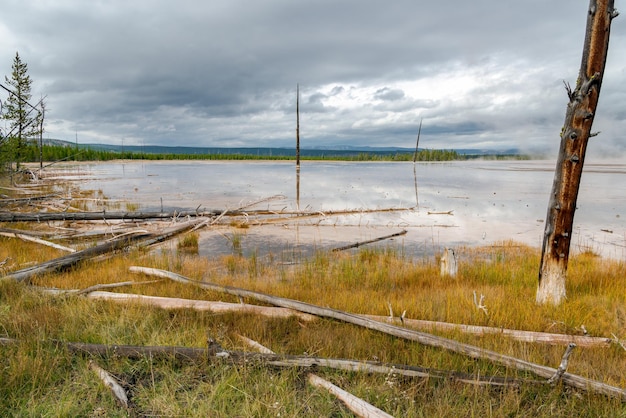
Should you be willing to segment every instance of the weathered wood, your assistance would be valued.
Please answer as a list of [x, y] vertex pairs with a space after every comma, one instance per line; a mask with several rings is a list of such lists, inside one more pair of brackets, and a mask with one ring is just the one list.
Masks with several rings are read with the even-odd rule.
[[555, 374], [548, 380], [548, 384], [554, 384], [560, 380], [567, 369], [569, 358], [573, 350], [577, 345], [571, 342], [567, 347], [567, 348], [562, 358], [562, 360]]
[[564, 125], [561, 132], [561, 141], [552, 189], [549, 200], [539, 272], [536, 301], [541, 304], [548, 303], [558, 305], [566, 296], [566, 274], [570, 250], [574, 216], [587, 145], [596, 111], [607, 57], [611, 21], [617, 14], [614, 8], [614, 0], [590, 0], [582, 61], [577, 83], [574, 92], [566, 85], [569, 98]]
[[193, 300], [187, 299], [129, 294], [101, 291], [92, 291], [86, 296], [91, 299], [112, 301], [122, 303], [136, 303], [168, 309], [191, 309], [199, 311], [209, 311], [215, 313], [226, 313], [231, 312], [262, 315], [263, 316], [278, 318], [286, 318], [295, 316], [304, 321], [311, 321], [317, 319], [315, 316], [307, 314], [294, 310], [272, 306], [272, 307], [254, 305], [239, 303], [230, 303], [218, 301]]
[[458, 270], [457, 258], [454, 249], [450, 248], [445, 248], [440, 260], [440, 275], [443, 277], [456, 277]]
[[[522, 383], [533, 383], [546, 384], [547, 380], [535, 381], [489, 376], [476, 376], [463, 373], [453, 372], [406, 365], [354, 360], [304, 356], [281, 355], [270, 353], [253, 353], [229, 350], [223, 360], [238, 364], [248, 364], [253, 361], [257, 361], [273, 367], [296, 367], [308, 369], [325, 368], [355, 372], [383, 374], [387, 375], [394, 374], [414, 378], [432, 378], [450, 380], [468, 384], [481, 385], [510, 386], [518, 386]], [[170, 356], [182, 360], [202, 361], [208, 358], [210, 351], [206, 348], [195, 348], [175, 346], [147, 346], [115, 345], [54, 341], [57, 346], [64, 347], [72, 352], [104, 357], [110, 356], [123, 357], [134, 359]], [[15, 339], [0, 338], [0, 344], [8, 345], [18, 343]]]
[[[353, 314], [330, 308], [325, 308], [307, 303], [238, 288], [196, 281], [174, 273], [166, 272], [177, 277], [178, 281], [196, 285], [202, 288], [234, 295], [251, 298], [278, 306], [297, 310], [311, 314], [334, 319], [353, 324], [433, 347], [441, 348], [473, 358], [480, 359], [486, 359], [505, 366], [531, 372], [541, 377], [548, 379], [556, 373], [556, 369], [544, 366], [467, 344], [462, 343], [430, 334], [378, 322], [361, 315]], [[626, 401], [626, 390], [572, 374], [564, 373], [562, 379], [565, 384], [583, 390], [599, 393]], [[135, 267], [131, 271], [148, 273], [149, 270]]]
[[33, 222], [56, 221], [86, 221], [109, 220], [132, 220], [155, 219], [163, 219], [193, 217], [209, 217], [217, 214], [211, 211], [184, 211], [162, 212], [104, 212], [53, 212], [26, 213], [12, 212], [8, 213], [4, 212], [0, 212], [0, 222]]
[[145, 239], [151, 235], [143, 234], [130, 237], [125, 237], [121, 239], [106, 243], [44, 262], [37, 265], [6, 274], [0, 280], [15, 280], [19, 282], [29, 281], [34, 276], [70, 267], [84, 260], [95, 257], [99, 255], [115, 251], [129, 246], [142, 239]]
[[275, 354], [275, 352], [259, 343], [258, 342], [241, 335], [237, 334], [238, 338], [239, 338], [246, 344], [250, 347], [253, 348], [259, 352], [265, 354]]
[[299, 101], [300, 97], [299, 88], [299, 84], [297, 84], [296, 105], [296, 209], [299, 210], [300, 208], [300, 120]]
[[28, 204], [35, 201], [47, 200], [48, 199], [57, 198], [60, 196], [57, 194], [52, 194], [50, 195], [46, 195], [36, 196], [21, 198], [4, 198], [0, 199], [0, 206], [12, 204]]
[[332, 249], [334, 252], [347, 250], [348, 249], [357, 248], [361, 246], [381, 241], [404, 235], [407, 233], [407, 230], [403, 230], [403, 231], [384, 236], [369, 240], [365, 241], [358, 242], [348, 245]]
[[105, 370], [92, 361], [89, 361], [89, 368], [93, 370], [107, 387], [110, 389], [120, 404], [126, 408], [129, 406], [128, 402], [128, 398], [126, 393], [122, 386], [118, 383], [116, 379]]
[[[317, 375], [310, 373], [308, 377], [309, 382], [314, 386], [324, 388], [326, 389], [340, 400], [354, 413], [360, 417], [388, 417], [390, 416], [372, 405], [344, 390]], [[265, 354], [275, 354], [272, 350], [255, 341], [239, 335], [240, 340], [241, 339], [250, 346]]]
[[3, 236], [13, 238], [17, 238], [26, 241], [33, 242], [38, 244], [47, 246], [67, 252], [74, 253], [77, 251], [75, 249], [58, 244], [28, 235], [19, 233], [11, 232], [4, 232], [0, 231], [0, 236]]
[[139, 234], [131, 236], [127, 236], [108, 242], [77, 252], [51, 260], [41, 263], [37, 265], [6, 274], [0, 278], [0, 280], [15, 280], [19, 282], [29, 281], [34, 276], [70, 267], [82, 261], [129, 247], [133, 245], [148, 246], [161, 242], [170, 238], [191, 228], [201, 220], [199, 219], [194, 222], [189, 222], [166, 229], [162, 232], [151, 234]]
[[393, 417], [376, 407], [353, 395], [330, 382], [314, 374], [308, 374], [308, 382], [315, 387], [324, 388], [345, 404], [353, 413], [359, 417], [370, 417], [374, 418], [379, 417]]
[[573, 343], [581, 347], [611, 347], [616, 341], [610, 338], [560, 334], [530, 331], [516, 330], [502, 328], [450, 323], [437, 321], [417, 320], [415, 319], [372, 315], [364, 315], [367, 317], [382, 322], [397, 324], [399, 323], [403, 325], [425, 331], [437, 330], [444, 331], [458, 331], [474, 335], [482, 336], [488, 334], [495, 334], [503, 336], [519, 341], [533, 343], [540, 343], [554, 345], [565, 345]]

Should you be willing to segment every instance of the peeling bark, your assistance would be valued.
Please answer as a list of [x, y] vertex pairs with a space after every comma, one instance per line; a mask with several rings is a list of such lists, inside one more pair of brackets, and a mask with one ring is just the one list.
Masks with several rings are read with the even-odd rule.
[[536, 301], [541, 304], [560, 304], [566, 295], [565, 285], [574, 215], [588, 140], [593, 135], [591, 131], [599, 96], [607, 55], [611, 20], [618, 15], [614, 8], [614, 0], [590, 0], [582, 61], [576, 88], [572, 91], [567, 83], [566, 87], [569, 99], [564, 124], [561, 133], [560, 149], [548, 209], [539, 275], [539, 281]]

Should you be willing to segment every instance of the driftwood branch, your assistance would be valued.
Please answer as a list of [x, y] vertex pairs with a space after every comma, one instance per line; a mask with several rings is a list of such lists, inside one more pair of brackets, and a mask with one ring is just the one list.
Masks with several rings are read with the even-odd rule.
[[344, 390], [330, 382], [314, 374], [308, 374], [308, 382], [315, 387], [324, 388], [340, 400], [355, 414], [360, 417], [370, 417], [374, 418], [379, 417], [392, 417], [392, 416], [359, 398]]
[[[390, 415], [361, 399], [344, 390], [315, 374], [310, 373], [308, 376], [308, 381], [315, 387], [320, 387], [327, 390], [341, 401], [354, 413], [360, 417], [391, 417]], [[272, 350], [253, 340], [247, 338], [243, 336], [239, 336], [245, 343], [265, 354], [275, 354]]]
[[[207, 289], [244, 297], [248, 297], [278, 306], [294, 309], [303, 312], [324, 317], [331, 318], [413, 341], [429, 346], [441, 348], [477, 359], [486, 359], [505, 366], [532, 372], [541, 377], [548, 379], [556, 373], [556, 369], [523, 360], [471, 345], [458, 342], [426, 333], [407, 329], [379, 322], [360, 315], [353, 314], [330, 308], [325, 308], [311, 304], [290, 299], [278, 297], [238, 288], [196, 281], [174, 273], [169, 273], [182, 281]], [[618, 398], [626, 402], [626, 390], [576, 375], [564, 373], [562, 379], [565, 384], [583, 390], [587, 390]], [[141, 271], [141, 268], [134, 267], [135, 271]]]
[[104, 284], [98, 284], [82, 289], [62, 289], [52, 288], [38, 287], [37, 289], [43, 292], [55, 295], [80, 295], [87, 294], [104, 289], [109, 289], [123, 287], [127, 286], [140, 285], [151, 284], [159, 282], [161, 280], [152, 280], [148, 281], [144, 281], [140, 282], [130, 281], [121, 282]]
[[566, 372], [568, 365], [569, 357], [576, 346], [574, 343], [570, 343], [567, 347], [560, 364], [555, 374], [548, 380], [548, 384], [552, 385], [561, 380], [562, 376]]
[[341, 251], [353, 248], [357, 248], [361, 246], [377, 242], [396, 237], [404, 235], [407, 233], [407, 230], [403, 230], [403, 231], [384, 236], [380, 237], [370, 240], [359, 242], [352, 244], [336, 248], [331, 251]]
[[128, 398], [125, 391], [122, 386], [118, 383], [116, 379], [112, 376], [105, 370], [100, 367], [94, 362], [90, 360], [89, 366], [98, 376], [103, 382], [112, 392], [121, 405], [128, 409]]

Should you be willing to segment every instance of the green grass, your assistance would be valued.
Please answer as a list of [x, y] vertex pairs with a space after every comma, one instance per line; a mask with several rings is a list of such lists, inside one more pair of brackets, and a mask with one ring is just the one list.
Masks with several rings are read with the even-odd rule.
[[[250, 350], [237, 338], [237, 333], [251, 338], [279, 353], [382, 361], [477, 374], [533, 379], [534, 375], [330, 320], [302, 321], [295, 318], [280, 319], [241, 314], [215, 314], [185, 310], [170, 310], [92, 300], [75, 296], [50, 296], [22, 284], [0, 280], [0, 337], [16, 338], [20, 343], [0, 346], [0, 416], [278, 416], [285, 417], [352, 416], [344, 406], [328, 394], [305, 383], [307, 370], [267, 368], [255, 362], [237, 366], [227, 363], [154, 358], [131, 360], [117, 356], [97, 357], [75, 354], [55, 345], [54, 340], [108, 344], [205, 346], [209, 335], [229, 350]], [[128, 274], [130, 264], [167, 269], [195, 279], [254, 290], [356, 313], [387, 315], [389, 302], [397, 315], [406, 310], [406, 317], [537, 331], [581, 333], [582, 324], [592, 336], [626, 336], [626, 267], [623, 263], [605, 260], [588, 253], [571, 258], [567, 288], [568, 300], [559, 307], [535, 305], [539, 251], [510, 242], [497, 246], [458, 250], [461, 260], [457, 279], [440, 278], [436, 259], [414, 259], [396, 248], [361, 249], [353, 252], [320, 252], [294, 266], [277, 263], [275, 258], [243, 257], [234, 248], [233, 255], [209, 260], [183, 250], [165, 254], [135, 251], [101, 262], [85, 262], [73, 269], [36, 278], [36, 286], [73, 288], [145, 278]], [[566, 388], [525, 383], [519, 388], [478, 387], [446, 380], [403, 378], [399, 376], [341, 372], [321, 368], [314, 372], [395, 416], [531, 416], [535, 417], [562, 416], [626, 416], [626, 406], [621, 401]], [[626, 388], [626, 351], [617, 345], [609, 348], [576, 348], [567, 371]], [[481, 337], [452, 333], [438, 334], [554, 368], [558, 365], [565, 347], [520, 343], [492, 335]], [[236, 298], [169, 281], [115, 289], [119, 292], [237, 302]], [[0, 259], [13, 258], [13, 270], [30, 261], [41, 261], [59, 256], [58, 251], [22, 241], [0, 238]], [[117, 377], [130, 395], [131, 411], [123, 409], [87, 365], [91, 359]], [[474, 306], [473, 292], [484, 295], [488, 315]]]

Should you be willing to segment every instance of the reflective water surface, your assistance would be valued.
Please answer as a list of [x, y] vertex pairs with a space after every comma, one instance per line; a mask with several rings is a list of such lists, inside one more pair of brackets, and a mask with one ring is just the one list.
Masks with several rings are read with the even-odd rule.
[[[551, 161], [470, 161], [438, 163], [305, 162], [301, 166], [299, 210], [309, 212], [319, 212], [319, 216], [257, 227], [242, 230], [244, 252], [263, 252], [300, 246], [319, 247], [337, 246], [378, 237], [406, 229], [408, 234], [395, 239], [404, 249], [418, 255], [436, 252], [443, 246], [486, 245], [512, 239], [537, 247], [541, 246], [555, 163]], [[140, 202], [140, 210], [181, 209], [234, 209], [277, 195], [282, 197], [252, 205], [250, 209], [271, 209], [277, 211], [296, 211], [296, 170], [293, 162], [209, 161], [185, 161], [181, 162], [122, 162], [82, 164], [69, 167], [88, 175], [81, 187], [100, 190], [109, 198]], [[578, 200], [572, 244], [572, 251], [592, 250], [605, 256], [622, 259], [626, 254], [626, 164], [620, 161], [586, 162]], [[202, 252], [221, 253], [232, 251], [232, 240], [222, 231], [202, 234]], [[352, 210], [350, 214], [332, 215], [328, 212]], [[394, 211], [364, 212], [373, 209], [399, 209]]]

